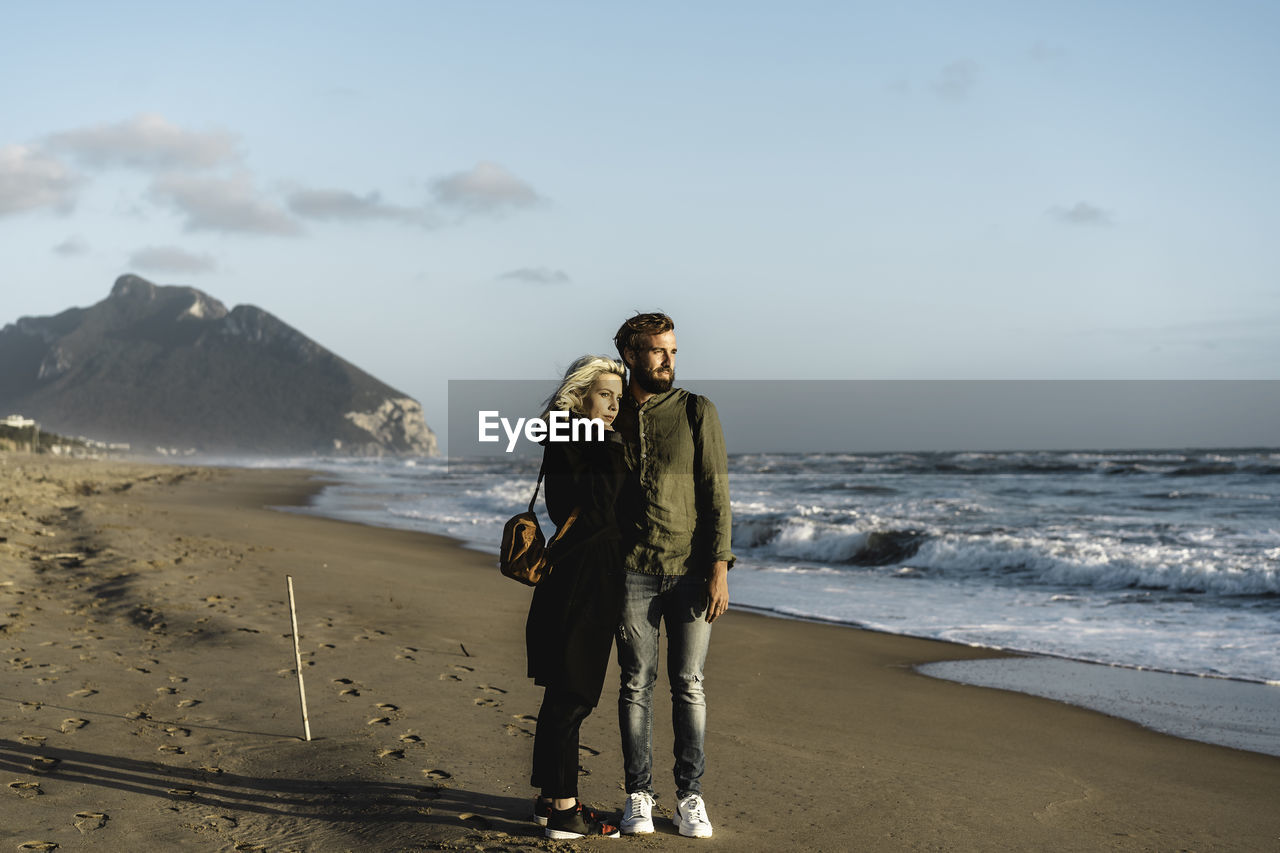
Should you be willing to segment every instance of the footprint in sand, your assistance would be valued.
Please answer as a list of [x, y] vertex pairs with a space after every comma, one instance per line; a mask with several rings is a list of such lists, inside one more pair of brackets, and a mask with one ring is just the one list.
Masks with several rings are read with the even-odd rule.
[[7, 786], [20, 797], [29, 799], [40, 795], [44, 793], [38, 782], [22, 781], [13, 781]]
[[124, 714], [124, 718], [128, 720], [145, 720], [150, 719], [150, 714], [146, 710], [140, 709], [135, 709]]
[[380, 758], [404, 759], [405, 754], [403, 749], [381, 749], [378, 754], [379, 759]]
[[174, 726], [166, 726], [164, 730], [170, 737], [189, 737], [191, 734], [191, 730], [182, 727]]
[[505, 694], [509, 691], [488, 685], [481, 685], [476, 688], [482, 692], [498, 694]]
[[21, 850], [48, 851], [56, 850], [59, 846], [56, 842], [48, 841], [29, 841], [19, 845], [17, 849]]
[[504, 729], [509, 736], [516, 737], [522, 735], [528, 737], [533, 737], [534, 733], [526, 729], [513, 724], [505, 724]]
[[512, 715], [512, 718], [519, 721], [531, 724], [536, 724], [538, 719], [534, 716], [526, 714], [520, 715]]
[[210, 765], [202, 765], [199, 769], [204, 772], [213, 775], [219, 775], [225, 772], [222, 768]]
[[374, 707], [386, 712], [394, 712], [399, 710], [399, 706], [389, 703], [377, 703]]
[[83, 719], [74, 718], [64, 720], [59, 727], [60, 731], [64, 733], [68, 733], [82, 728], [88, 725], [88, 721]]
[[95, 689], [83, 688], [67, 694], [67, 698], [86, 698], [95, 695], [99, 692]]
[[457, 815], [460, 820], [470, 825], [480, 829], [488, 829], [490, 825], [489, 821], [479, 815], [468, 812], [464, 812]]
[[344, 695], [355, 696], [357, 697], [361, 695], [359, 690], [354, 688], [347, 688], [340, 691], [339, 695]]
[[413, 661], [417, 659], [413, 655], [401, 653], [399, 653], [395, 656], [397, 660], [406, 660]]
[[474, 668], [469, 666], [455, 664], [450, 667], [456, 670], [468, 672], [474, 672]]
[[238, 826], [238, 820], [232, 816], [216, 814], [208, 814], [204, 818], [202, 823], [192, 828], [197, 832], [206, 831], [220, 832], [233, 829]]
[[21, 708], [26, 711], [32, 711], [39, 710], [44, 706], [41, 702], [36, 701], [24, 701], [19, 704]]
[[391, 720], [386, 717], [378, 717], [368, 720], [367, 725], [379, 725], [390, 726]]
[[201, 704], [201, 700], [187, 698], [182, 700], [177, 703], [177, 707], [182, 708], [189, 708]]
[[174, 675], [170, 675], [168, 678], [169, 681], [175, 683], [184, 683], [189, 680], [187, 677]]
[[108, 814], [95, 812], [80, 812], [75, 815], [76, 818], [75, 825], [81, 833], [87, 833], [102, 828], [106, 823], [109, 818]]
[[422, 738], [415, 734], [407, 733], [400, 736], [399, 739], [402, 742], [413, 745], [422, 744], [423, 742]]
[[477, 697], [474, 702], [477, 706], [486, 707], [496, 707], [500, 705], [498, 701], [494, 699], [481, 697]]
[[600, 755], [600, 751], [590, 747], [582, 745], [579, 745], [579, 752], [592, 757]]
[[462, 680], [459, 676], [451, 674], [446, 673], [439, 676], [439, 680], [448, 681], [461, 682]]
[[30, 743], [37, 744], [42, 744], [47, 740], [47, 736], [38, 735], [24, 734], [20, 736], [20, 740]]
[[171, 754], [185, 754], [185, 751], [182, 747], [174, 745], [162, 745], [158, 747], [158, 751], [161, 752]]
[[156, 688], [155, 693], [162, 695], [172, 695], [178, 693], [178, 689], [173, 687], [164, 687]]
[[195, 797], [195, 791], [190, 789], [184, 789], [176, 788], [167, 790], [168, 795], [176, 799], [191, 799]]
[[422, 770], [423, 775], [430, 779], [439, 780], [444, 780], [452, 778], [452, 774], [446, 771], [438, 769]]
[[252, 842], [237, 842], [233, 849], [239, 853], [259, 853], [259, 851], [267, 851], [266, 845]]
[[28, 766], [29, 771], [33, 773], [41, 774], [50, 772], [60, 763], [60, 759], [42, 756], [34, 756]]

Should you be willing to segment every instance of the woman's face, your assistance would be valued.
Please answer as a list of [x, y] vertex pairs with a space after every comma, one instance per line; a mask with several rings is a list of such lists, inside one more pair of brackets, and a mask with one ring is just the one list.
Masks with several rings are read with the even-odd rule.
[[607, 426], [611, 425], [618, 412], [618, 403], [623, 390], [621, 377], [612, 373], [602, 373], [595, 380], [588, 391], [583, 403], [584, 413], [588, 418], [600, 418]]

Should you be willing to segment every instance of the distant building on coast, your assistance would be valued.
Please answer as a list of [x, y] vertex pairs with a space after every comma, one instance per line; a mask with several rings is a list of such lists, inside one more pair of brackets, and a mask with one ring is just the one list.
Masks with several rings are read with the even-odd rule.
[[130, 452], [130, 443], [106, 442], [82, 436], [72, 438], [41, 431], [39, 424], [33, 419], [17, 414], [10, 414], [0, 421], [0, 450], [26, 450], [33, 453], [50, 453], [54, 455], [81, 458], [99, 458], [105, 456]]

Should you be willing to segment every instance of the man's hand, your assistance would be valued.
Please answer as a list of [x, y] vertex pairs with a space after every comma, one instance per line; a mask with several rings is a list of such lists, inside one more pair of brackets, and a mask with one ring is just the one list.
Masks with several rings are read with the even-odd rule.
[[708, 582], [708, 604], [706, 616], [706, 622], [712, 623], [727, 610], [729, 603], [728, 582], [727, 584], [728, 561], [718, 561], [713, 564]]

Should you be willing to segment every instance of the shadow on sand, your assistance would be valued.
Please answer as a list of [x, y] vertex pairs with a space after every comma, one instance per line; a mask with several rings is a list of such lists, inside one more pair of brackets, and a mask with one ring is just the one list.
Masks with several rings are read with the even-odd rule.
[[195, 769], [45, 745], [33, 745], [0, 738], [0, 772], [26, 774], [72, 784], [93, 785], [174, 802], [195, 804], [247, 815], [286, 816], [290, 818], [353, 825], [372, 823], [432, 824], [453, 830], [498, 830], [517, 837], [534, 837], [542, 834], [528, 819], [529, 799], [495, 795], [451, 787], [447, 778], [426, 780], [421, 784], [354, 779], [335, 780], [241, 775], [214, 769]]

